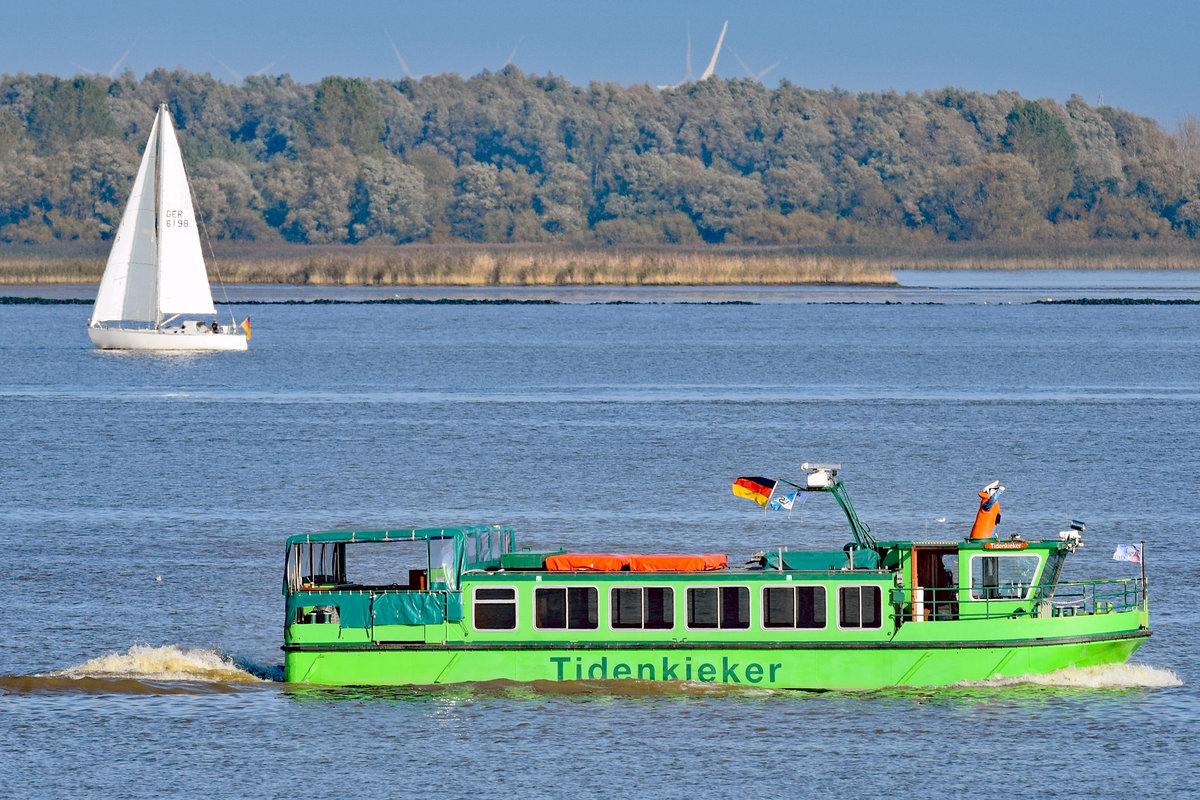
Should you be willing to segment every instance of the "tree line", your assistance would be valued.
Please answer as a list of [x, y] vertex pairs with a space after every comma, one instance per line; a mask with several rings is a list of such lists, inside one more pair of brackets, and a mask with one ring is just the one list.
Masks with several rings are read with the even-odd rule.
[[99, 242], [113, 236], [158, 104], [166, 101], [174, 117], [198, 209], [211, 240], [305, 243], [514, 242], [803, 245], [959, 241], [1082, 243], [1101, 239], [1196, 238], [1200, 231], [1197, 149], [1200, 123], [1190, 118], [1169, 134], [1150, 119], [1081, 99], [1030, 101], [1013, 92], [982, 93], [950, 88], [918, 93], [858, 93], [714, 78], [670, 89], [597, 83], [578, 87], [558, 77], [529, 75], [512, 66], [466, 78], [450, 74], [391, 81], [328, 76], [313, 86], [282, 76], [253, 76], [237, 86], [179, 69], [110, 78], [0, 75], [0, 241], [19, 243]]

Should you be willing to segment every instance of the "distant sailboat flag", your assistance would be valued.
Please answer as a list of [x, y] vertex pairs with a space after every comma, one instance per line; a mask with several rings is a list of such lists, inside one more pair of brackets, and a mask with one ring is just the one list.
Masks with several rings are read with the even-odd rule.
[[1133, 544], [1119, 544], [1116, 549], [1113, 556], [1113, 560], [1126, 561], [1137, 563], [1141, 563], [1141, 555], [1140, 546]]
[[251, 336], [251, 332], [250, 321], [248, 317], [241, 323], [241, 327], [245, 330], [246, 339], [249, 340]]
[[761, 506], [765, 507], [774, 491], [777, 481], [761, 477], [738, 477], [732, 485], [732, 491], [734, 495], [754, 500]]

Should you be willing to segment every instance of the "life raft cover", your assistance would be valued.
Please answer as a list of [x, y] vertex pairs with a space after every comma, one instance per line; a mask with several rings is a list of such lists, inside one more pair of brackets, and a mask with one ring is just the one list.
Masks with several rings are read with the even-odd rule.
[[642, 555], [591, 553], [563, 553], [546, 557], [545, 566], [548, 571], [578, 571], [582, 570], [601, 571], [700, 571], [722, 569], [727, 566], [727, 556], [723, 554], [646, 554]]

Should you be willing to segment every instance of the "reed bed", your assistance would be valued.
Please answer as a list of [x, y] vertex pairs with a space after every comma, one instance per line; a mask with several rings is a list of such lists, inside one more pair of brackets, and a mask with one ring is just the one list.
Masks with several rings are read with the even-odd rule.
[[871, 260], [892, 270], [902, 269], [925, 270], [1111, 270], [1200, 270], [1200, 253], [1182, 252], [1140, 253], [1118, 252], [1100, 253], [1031, 253], [996, 255], [991, 254], [939, 255], [931, 256], [922, 254], [890, 256]]
[[[210, 277], [225, 283], [411, 287], [558, 286], [786, 285], [806, 284], [895, 285], [894, 269], [1099, 269], [1200, 269], [1200, 252], [1188, 249], [1149, 251], [1124, 249], [1065, 252], [942, 248], [903, 250], [844, 249], [836, 251], [801, 252], [782, 248], [741, 249], [509, 247], [458, 245], [411, 245], [391, 247], [346, 246], [336, 247], [279, 246], [223, 251], [208, 259]], [[102, 274], [107, 253], [101, 250], [58, 254], [51, 250], [30, 251], [0, 250], [0, 284], [96, 283]]]
[[34, 256], [14, 256], [0, 253], [0, 284], [54, 284], [95, 283], [99, 281], [105, 262], [104, 256], [91, 257], [81, 256], [55, 257], [42, 255]]
[[[228, 284], [247, 283], [328, 286], [376, 285], [381, 286], [560, 286], [863, 284], [895, 284], [890, 269], [855, 257], [769, 252], [584, 249], [537, 249], [418, 246], [386, 248], [287, 249], [280, 256], [267, 252], [229, 254], [209, 260], [209, 276]], [[0, 253], [0, 283], [77, 283], [98, 281], [104, 266], [104, 255], [58, 259], [48, 255], [16, 256]]]

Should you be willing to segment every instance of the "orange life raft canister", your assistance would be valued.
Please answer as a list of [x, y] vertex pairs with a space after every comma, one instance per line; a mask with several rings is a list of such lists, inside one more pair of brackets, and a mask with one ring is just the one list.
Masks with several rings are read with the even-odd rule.
[[985, 539], [994, 537], [994, 530], [1000, 519], [1000, 513], [1001, 509], [998, 500], [999, 494], [1005, 490], [998, 481], [990, 484], [978, 493], [980, 500], [980, 505], [976, 519], [970, 533], [970, 539]]

